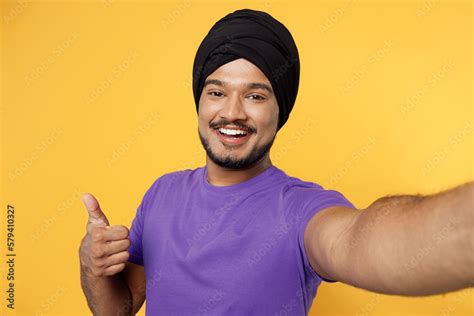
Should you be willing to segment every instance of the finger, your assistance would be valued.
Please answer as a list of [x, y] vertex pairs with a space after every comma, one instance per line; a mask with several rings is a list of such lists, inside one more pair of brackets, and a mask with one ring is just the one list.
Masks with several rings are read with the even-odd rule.
[[109, 226], [104, 230], [103, 231], [103, 240], [110, 241], [116, 241], [128, 238], [129, 232], [128, 228], [122, 225], [112, 225], [114, 226]]
[[123, 251], [109, 256], [106, 260], [105, 266], [109, 267], [114, 265], [127, 262], [127, 261], [129, 257], [130, 256], [128, 251]]
[[110, 255], [124, 251], [128, 250], [128, 249], [130, 246], [130, 240], [128, 239], [122, 239], [124, 240], [112, 241], [106, 244], [105, 249], [105, 255]]
[[94, 196], [89, 193], [85, 193], [82, 198], [82, 200], [88, 212], [89, 218], [89, 223], [92, 223], [98, 225], [104, 226], [108, 226], [110, 224], [109, 223], [104, 213], [103, 213], [97, 200]]
[[114, 265], [109, 267], [104, 270], [104, 275], [109, 276], [115, 275], [116, 274], [122, 271], [125, 267], [125, 263], [119, 263], [121, 264]]

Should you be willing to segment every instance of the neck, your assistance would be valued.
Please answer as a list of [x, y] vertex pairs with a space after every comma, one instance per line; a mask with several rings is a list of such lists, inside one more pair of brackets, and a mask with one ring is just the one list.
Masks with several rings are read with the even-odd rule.
[[257, 162], [252, 166], [245, 169], [232, 169], [224, 168], [216, 164], [206, 155], [207, 175], [207, 181], [211, 184], [217, 186], [226, 186], [240, 183], [256, 176], [272, 165], [271, 161], [268, 155], [265, 155], [261, 160]]

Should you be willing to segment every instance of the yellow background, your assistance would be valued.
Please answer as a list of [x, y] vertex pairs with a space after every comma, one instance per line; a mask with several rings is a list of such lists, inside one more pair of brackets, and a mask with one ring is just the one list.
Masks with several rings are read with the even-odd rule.
[[[205, 155], [197, 135], [197, 120], [191, 87], [192, 64], [197, 47], [211, 26], [225, 14], [244, 7], [267, 11], [289, 28], [298, 46], [301, 60], [301, 82], [296, 104], [288, 122], [278, 135], [271, 152], [273, 163], [291, 175], [340, 191], [359, 208], [364, 208], [377, 198], [390, 194], [434, 193], [473, 179], [472, 24], [472, 3], [468, 1], [282, 1], [123, 1], [2, 1], [1, 22], [2, 49], [1, 158], [1, 283], [5, 291], [5, 233], [6, 205], [13, 204], [16, 210], [16, 308], [14, 312], [5, 309], [5, 294], [1, 295], [0, 315], [90, 315], [79, 284], [78, 246], [85, 232], [86, 212], [79, 198], [83, 192], [91, 192], [98, 198], [111, 223], [129, 225], [145, 191], [157, 177], [166, 172], [203, 166]], [[321, 285], [310, 315], [473, 315], [473, 290], [422, 298], [406, 298], [378, 295], [337, 283]]]

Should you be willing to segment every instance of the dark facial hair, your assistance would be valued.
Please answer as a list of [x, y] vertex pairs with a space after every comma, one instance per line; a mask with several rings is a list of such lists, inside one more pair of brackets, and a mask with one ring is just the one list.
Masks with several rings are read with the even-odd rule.
[[248, 156], [241, 159], [237, 159], [230, 157], [233, 152], [233, 147], [224, 144], [225, 147], [230, 149], [230, 155], [227, 155], [223, 158], [216, 155], [211, 149], [208, 142], [201, 134], [198, 127], [198, 132], [200, 140], [209, 158], [216, 164], [221, 167], [235, 170], [240, 169], [244, 169], [248, 168], [252, 166], [261, 159], [265, 156], [270, 149], [276, 137], [276, 133], [271, 141], [259, 147], [255, 148]]

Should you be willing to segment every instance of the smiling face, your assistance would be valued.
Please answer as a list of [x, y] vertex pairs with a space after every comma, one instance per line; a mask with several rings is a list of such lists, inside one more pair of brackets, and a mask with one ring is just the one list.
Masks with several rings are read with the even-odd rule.
[[270, 149], [276, 136], [278, 122], [279, 108], [270, 82], [260, 69], [246, 59], [240, 58], [221, 66], [206, 78], [205, 84], [199, 100], [198, 123], [198, 131], [201, 142], [209, 158], [216, 164], [224, 168], [241, 169], [250, 167], [263, 159], [268, 158]]

